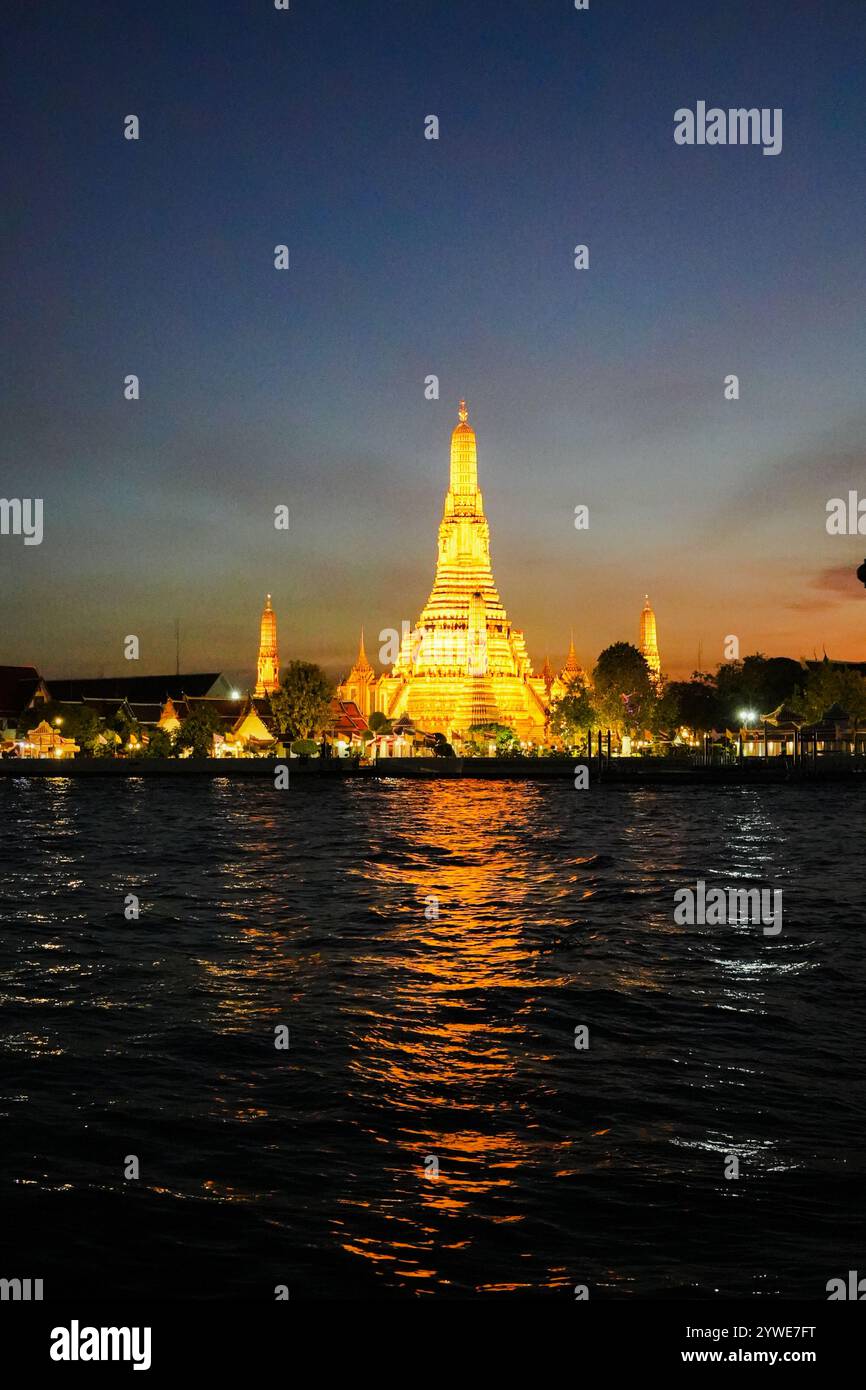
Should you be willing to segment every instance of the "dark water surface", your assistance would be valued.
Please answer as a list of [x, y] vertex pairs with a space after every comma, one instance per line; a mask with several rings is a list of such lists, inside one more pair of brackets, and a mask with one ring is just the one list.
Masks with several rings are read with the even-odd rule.
[[[866, 1266], [864, 1207], [866, 796], [844, 786], [574, 792], [568, 784], [367, 782], [292, 787], [202, 779], [179, 782], [4, 781], [0, 786], [0, 1120], [2, 1276], [43, 1277], [46, 1297], [70, 1294], [270, 1298], [282, 1283], [297, 1297], [572, 1295], [573, 1285], [588, 1284], [592, 1297], [754, 1295], [826, 1299], [826, 1280]], [[756, 926], [676, 926], [672, 892], [697, 880], [783, 888], [782, 935], [766, 938]], [[141, 1179], [124, 1181], [124, 1158], [138, 1155]], [[140, 920], [123, 917], [128, 893], [141, 898]], [[724, 1179], [727, 1153], [739, 1155], [740, 1179]], [[574, 1028], [589, 1026], [589, 1051], [575, 1050]], [[278, 1024], [290, 1028], [289, 1051], [273, 1046]]]

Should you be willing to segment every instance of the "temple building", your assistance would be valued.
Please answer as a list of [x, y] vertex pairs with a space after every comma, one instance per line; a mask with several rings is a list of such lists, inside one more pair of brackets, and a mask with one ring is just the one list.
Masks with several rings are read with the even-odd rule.
[[661, 665], [657, 638], [656, 621], [655, 615], [649, 601], [648, 595], [645, 595], [645, 604], [640, 616], [639, 648], [646, 661], [648, 667], [655, 682], [659, 683], [661, 672]]
[[269, 727], [253, 699], [248, 696], [243, 707], [231, 727], [224, 733], [222, 741], [224, 745], [221, 749], [217, 740], [215, 750], [218, 756], [226, 753], [233, 756], [270, 751], [277, 740], [273, 729]]
[[73, 757], [81, 750], [74, 739], [63, 737], [58, 727], [54, 727], [44, 719], [27, 734], [20, 746], [22, 757], [44, 758], [49, 757], [60, 758]]
[[577, 658], [572, 631], [570, 639], [569, 650], [565, 665], [553, 683], [552, 692], [554, 698], [561, 698], [575, 682], [580, 683], [588, 683], [586, 675]]
[[438, 538], [438, 555], [433, 589], [413, 632], [405, 626], [399, 652], [390, 672], [375, 680], [362, 649], [351, 674], [338, 690], [339, 698], [354, 700], [363, 711], [365, 695], [392, 721], [406, 716], [420, 730], [444, 732], [448, 736], [465, 734], [474, 723], [499, 723], [510, 726], [524, 740], [541, 741], [547, 721], [548, 693], [544, 678], [534, 676], [522, 632], [512, 626], [493, 580], [490, 557], [490, 533], [478, 484], [476, 435], [470, 424], [465, 401], [461, 401], [451, 441], [450, 476]]
[[277, 645], [276, 617], [271, 604], [271, 595], [268, 593], [262, 614], [260, 629], [260, 641], [257, 665], [257, 682], [254, 692], [255, 697], [261, 698], [279, 688], [279, 661]]
[[546, 692], [546, 702], [548, 707], [557, 702], [573, 691], [575, 686], [592, 687], [591, 679], [580, 664], [576, 655], [573, 632], [571, 634], [568, 655], [564, 666], [557, 674], [553, 670], [547, 657], [541, 673]]
[[377, 707], [376, 696], [377, 676], [367, 657], [364, 642], [364, 634], [362, 628], [358, 656], [355, 663], [346, 679], [340, 686], [340, 699], [354, 704], [366, 720]]

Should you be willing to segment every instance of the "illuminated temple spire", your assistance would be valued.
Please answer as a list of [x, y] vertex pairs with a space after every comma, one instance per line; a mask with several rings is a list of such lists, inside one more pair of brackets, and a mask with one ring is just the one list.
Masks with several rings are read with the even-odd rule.
[[477, 477], [477, 448], [475, 432], [468, 423], [468, 413], [465, 400], [461, 400], [458, 411], [458, 423], [452, 432], [450, 463], [450, 494], [454, 504], [454, 510], [471, 514], [483, 511]]
[[364, 632], [362, 627], [357, 659], [349, 674], [340, 686], [341, 698], [354, 702], [364, 717], [368, 717], [374, 710], [376, 674], [366, 655], [364, 639]]
[[369, 672], [372, 673], [373, 669], [366, 655], [364, 639], [364, 631], [362, 626], [360, 637], [359, 652], [353, 670], [357, 673], [365, 675]]
[[[494, 582], [490, 556], [490, 531], [479, 486], [476, 435], [468, 419], [467, 401], [461, 399], [451, 437], [449, 478], [439, 530], [435, 576], [432, 589], [413, 632], [405, 622], [397, 660], [378, 682], [377, 707], [392, 720], [406, 716], [423, 729], [463, 733], [480, 723], [506, 723], [525, 737], [541, 736], [547, 719], [547, 690], [543, 680], [533, 675], [522, 632], [512, 626]], [[347, 693], [358, 684], [356, 669], [340, 688]]]
[[[406, 639], [399, 664], [404, 669], [449, 669], [455, 674], [469, 675], [470, 611], [483, 614], [485, 629], [488, 622], [498, 625], [501, 632], [508, 621], [493, 579], [490, 560], [490, 533], [478, 484], [476, 435], [469, 422], [465, 399], [460, 401], [457, 424], [451, 436], [449, 487], [445, 497], [443, 518], [439, 528], [437, 565], [433, 588], [418, 626], [427, 635], [419, 650]], [[479, 642], [476, 628], [472, 641]]]
[[656, 620], [654, 612], [649, 601], [648, 595], [645, 595], [645, 604], [640, 616], [640, 650], [645, 659], [654, 680], [659, 681], [661, 667], [657, 637]]
[[276, 617], [271, 604], [271, 595], [268, 593], [262, 614], [260, 632], [260, 642], [257, 666], [257, 682], [254, 693], [255, 697], [261, 697], [274, 691], [279, 687], [279, 660], [277, 646]]

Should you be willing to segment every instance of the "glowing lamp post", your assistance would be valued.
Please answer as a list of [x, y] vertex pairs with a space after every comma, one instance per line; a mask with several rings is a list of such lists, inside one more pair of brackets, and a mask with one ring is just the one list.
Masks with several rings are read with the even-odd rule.
[[741, 721], [740, 742], [740, 756], [743, 757], [743, 736], [745, 728], [752, 728], [757, 717], [756, 711], [749, 709], [744, 709], [739, 712], [739, 716]]

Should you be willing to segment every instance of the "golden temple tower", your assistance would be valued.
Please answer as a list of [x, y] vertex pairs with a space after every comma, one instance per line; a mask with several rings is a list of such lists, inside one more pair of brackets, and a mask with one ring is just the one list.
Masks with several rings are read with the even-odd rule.
[[254, 693], [254, 697], [262, 697], [279, 688], [279, 660], [277, 646], [276, 617], [271, 604], [271, 595], [267, 594], [261, 619], [259, 651], [257, 665], [257, 682]]
[[569, 650], [565, 665], [560, 675], [560, 680], [566, 687], [576, 680], [583, 677], [583, 671], [578, 661], [575, 649], [572, 630], [570, 638]]
[[438, 550], [434, 585], [414, 632], [405, 631], [393, 670], [379, 680], [379, 706], [391, 719], [407, 714], [421, 729], [465, 732], [472, 723], [497, 722], [509, 725], [523, 737], [542, 736], [547, 716], [545, 681], [533, 676], [522, 632], [512, 627], [495, 585], [490, 562], [490, 533], [478, 484], [476, 435], [468, 420], [466, 402], [461, 400], [451, 440], [449, 481], [438, 538]]
[[375, 691], [377, 676], [366, 655], [364, 639], [364, 632], [362, 627], [358, 656], [349, 674], [339, 687], [339, 695], [341, 699], [354, 702], [366, 719], [375, 709]]
[[639, 647], [655, 682], [659, 681], [661, 668], [659, 651], [657, 639], [656, 620], [654, 612], [650, 605], [648, 595], [645, 595], [645, 604], [640, 616], [640, 632]]

